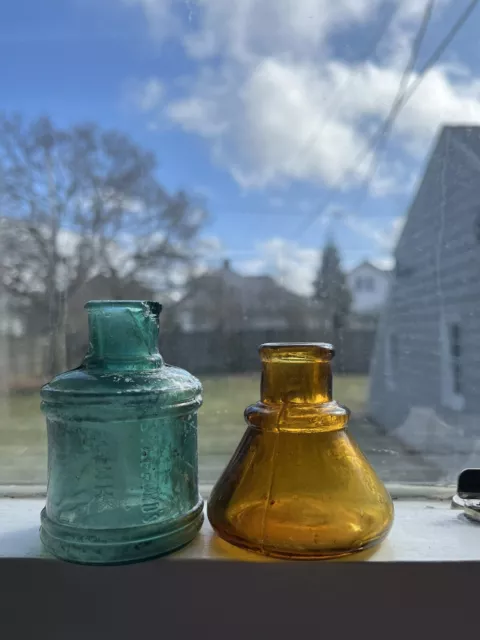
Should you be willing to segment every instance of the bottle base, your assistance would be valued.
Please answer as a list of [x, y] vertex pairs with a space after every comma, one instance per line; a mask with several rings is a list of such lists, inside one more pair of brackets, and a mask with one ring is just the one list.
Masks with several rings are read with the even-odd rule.
[[329, 502], [302, 496], [302, 499], [280, 498], [271, 501], [267, 508], [264, 500], [226, 507], [212, 501], [208, 504], [207, 515], [214, 530], [218, 536], [234, 546], [265, 556], [282, 559], [307, 560], [327, 560], [355, 554], [373, 548], [388, 535], [393, 522], [393, 509], [387, 503], [382, 511], [376, 504], [362, 508], [333, 501]]
[[196, 506], [185, 515], [174, 521], [125, 529], [107, 530], [80, 529], [54, 522], [47, 516], [45, 507], [41, 513], [40, 538], [46, 550], [58, 558], [72, 563], [105, 565], [134, 563], [168, 554], [188, 544], [195, 538], [203, 523], [203, 500], [200, 499]]
[[359, 547], [348, 549], [337, 549], [325, 550], [313, 549], [307, 550], [281, 549], [272, 546], [255, 544], [233, 536], [225, 535], [223, 532], [221, 536], [216, 530], [215, 532], [219, 538], [231, 545], [248, 552], [261, 556], [282, 560], [324, 561], [333, 560], [371, 550], [381, 544], [387, 536], [388, 532], [377, 538], [366, 543]]

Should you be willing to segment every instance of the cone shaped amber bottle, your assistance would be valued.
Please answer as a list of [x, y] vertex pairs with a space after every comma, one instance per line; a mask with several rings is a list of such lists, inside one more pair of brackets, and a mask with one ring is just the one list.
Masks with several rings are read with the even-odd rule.
[[218, 535], [232, 544], [270, 556], [304, 559], [336, 557], [363, 550], [380, 542], [389, 531], [393, 518], [393, 507], [389, 494], [358, 447], [345, 430], [350, 411], [332, 400], [331, 360], [334, 352], [331, 345], [319, 343], [263, 344], [260, 349], [263, 368], [261, 387], [261, 401], [246, 409], [245, 416], [248, 428], [233, 457], [213, 489], [208, 506], [208, 518]]

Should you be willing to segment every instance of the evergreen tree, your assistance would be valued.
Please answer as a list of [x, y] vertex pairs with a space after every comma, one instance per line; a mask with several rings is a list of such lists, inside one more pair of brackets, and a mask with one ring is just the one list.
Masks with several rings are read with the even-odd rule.
[[325, 318], [329, 321], [329, 325], [335, 330], [345, 327], [350, 310], [351, 298], [350, 292], [347, 286], [345, 276], [341, 266], [341, 262], [338, 249], [332, 240], [329, 240], [323, 250], [321, 262], [314, 284], [314, 298], [322, 304], [325, 314]]

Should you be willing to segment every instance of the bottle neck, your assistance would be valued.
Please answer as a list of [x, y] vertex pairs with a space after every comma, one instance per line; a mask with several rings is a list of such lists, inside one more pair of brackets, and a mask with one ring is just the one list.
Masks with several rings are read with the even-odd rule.
[[306, 345], [301, 347], [294, 345], [290, 347], [286, 345], [281, 349], [275, 344], [275, 351], [266, 344], [262, 349], [262, 362], [261, 399], [267, 404], [293, 403], [298, 404], [323, 404], [332, 400], [332, 389], [331, 354], [327, 354], [329, 359], [317, 357], [319, 349]]
[[89, 330], [89, 347], [83, 363], [87, 368], [100, 367], [108, 368], [142, 370], [159, 368], [164, 363], [158, 349], [159, 323], [159, 314], [162, 306], [155, 302], [145, 301], [94, 301], [87, 303]]

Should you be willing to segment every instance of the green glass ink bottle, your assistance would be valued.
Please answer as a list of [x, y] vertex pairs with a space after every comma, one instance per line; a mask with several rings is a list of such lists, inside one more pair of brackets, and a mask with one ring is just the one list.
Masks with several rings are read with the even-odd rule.
[[76, 369], [60, 374], [41, 389], [42, 409], [46, 416], [48, 436], [48, 482], [46, 506], [41, 513], [41, 538], [47, 550], [62, 559], [89, 564], [106, 564], [132, 562], [167, 553], [190, 542], [203, 523], [203, 503], [198, 492], [197, 437], [197, 412], [202, 401], [200, 381], [185, 371], [165, 364], [158, 350], [159, 316], [162, 306], [155, 302], [133, 301], [93, 301], [86, 304], [89, 322], [89, 349], [81, 365]]

